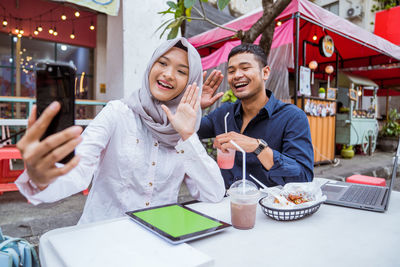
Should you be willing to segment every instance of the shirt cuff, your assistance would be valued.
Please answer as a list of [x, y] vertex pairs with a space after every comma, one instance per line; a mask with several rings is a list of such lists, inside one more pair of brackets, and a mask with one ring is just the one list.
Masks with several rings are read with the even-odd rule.
[[24, 170], [24, 171], [18, 178], [15, 182], [15, 183], [19, 190], [21, 194], [23, 194], [32, 204], [36, 205], [40, 203], [42, 202], [31, 198], [35, 195], [41, 192], [39, 188], [31, 181], [28, 175], [26, 170]]
[[279, 168], [280, 168], [283, 163], [279, 152], [275, 150], [271, 150], [273, 151], [273, 160], [274, 164], [269, 171]]
[[198, 157], [198, 155], [205, 152], [203, 145], [199, 139], [197, 133], [193, 133], [189, 138], [184, 141], [180, 139], [175, 147], [176, 151], [181, 154], [184, 155], [189, 158]]

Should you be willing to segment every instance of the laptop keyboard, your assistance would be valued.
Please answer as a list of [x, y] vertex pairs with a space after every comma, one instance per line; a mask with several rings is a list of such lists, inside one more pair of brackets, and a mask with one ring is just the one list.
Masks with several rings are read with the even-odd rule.
[[343, 195], [339, 200], [344, 201], [356, 203], [370, 205], [375, 205], [377, 201], [381, 191], [384, 188], [375, 187], [371, 187], [355, 185], [351, 185], [347, 191]]

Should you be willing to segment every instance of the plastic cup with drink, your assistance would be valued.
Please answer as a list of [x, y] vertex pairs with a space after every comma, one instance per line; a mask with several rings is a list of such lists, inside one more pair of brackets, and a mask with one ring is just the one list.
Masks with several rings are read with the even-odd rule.
[[232, 185], [228, 191], [230, 197], [231, 215], [231, 222], [234, 227], [238, 229], [245, 230], [254, 228], [259, 195], [259, 191], [256, 185], [250, 181], [246, 180], [244, 185], [243, 180], [239, 180], [232, 184]]
[[237, 181], [233, 183], [228, 191], [228, 195], [230, 196], [231, 210], [231, 220], [232, 224], [235, 228], [244, 230], [253, 228], [255, 224], [256, 213], [257, 209], [257, 205], [260, 193], [257, 187], [253, 182], [246, 180], [246, 154], [244, 150], [233, 141], [229, 141], [242, 152], [243, 158], [243, 175], [242, 180]]
[[[217, 150], [217, 162], [218, 166], [222, 169], [229, 169], [233, 168], [234, 164], [236, 151], [233, 149], [228, 149], [228, 152], [223, 152], [222, 150], [218, 149]], [[227, 117], [229, 116], [229, 112], [227, 112], [224, 118], [225, 129], [225, 133], [227, 133]]]

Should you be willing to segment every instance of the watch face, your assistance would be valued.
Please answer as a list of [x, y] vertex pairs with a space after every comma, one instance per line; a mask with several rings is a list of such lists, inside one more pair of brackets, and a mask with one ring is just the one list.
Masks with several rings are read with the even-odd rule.
[[268, 146], [267, 142], [266, 142], [262, 139], [258, 139], [260, 143], [260, 145], [264, 145], [262, 146], [267, 147]]

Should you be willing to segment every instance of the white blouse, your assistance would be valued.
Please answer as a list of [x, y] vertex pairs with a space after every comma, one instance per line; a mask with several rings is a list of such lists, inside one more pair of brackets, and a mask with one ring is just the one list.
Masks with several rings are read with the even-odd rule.
[[17, 179], [16, 183], [21, 193], [34, 205], [44, 202], [53, 202], [79, 192], [87, 188], [92, 180], [92, 186], [81, 217], [79, 223], [86, 223], [123, 216], [126, 211], [177, 202], [178, 192], [184, 180], [191, 195], [196, 199], [202, 201], [217, 202], [221, 200], [225, 193], [224, 181], [216, 162], [207, 154], [196, 133], [184, 141], [180, 140], [174, 149], [160, 145], [153, 137], [141, 120], [127, 105], [119, 100], [109, 102], [84, 131], [82, 135], [83, 141], [77, 147], [75, 152], [82, 157], [78, 166], [65, 175], [59, 177], [44, 190], [40, 191], [30, 182], [26, 171]]

